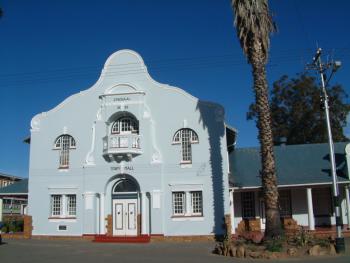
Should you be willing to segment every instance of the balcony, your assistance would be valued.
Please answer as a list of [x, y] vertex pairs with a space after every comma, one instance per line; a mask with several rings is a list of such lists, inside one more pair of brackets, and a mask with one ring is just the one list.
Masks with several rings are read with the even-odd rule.
[[103, 155], [107, 155], [111, 158], [113, 156], [117, 156], [123, 157], [125, 156], [130, 157], [141, 154], [143, 152], [141, 151], [140, 138], [141, 136], [137, 134], [110, 134], [109, 136], [105, 136], [103, 139]]

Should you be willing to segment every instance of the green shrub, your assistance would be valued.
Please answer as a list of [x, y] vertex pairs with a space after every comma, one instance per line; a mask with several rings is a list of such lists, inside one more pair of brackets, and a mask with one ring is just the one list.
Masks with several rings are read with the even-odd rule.
[[4, 221], [4, 224], [1, 230], [2, 232], [6, 233], [10, 233], [23, 232], [24, 227], [24, 223], [23, 220], [8, 220]]
[[275, 239], [269, 240], [265, 242], [266, 250], [270, 251], [271, 252], [281, 252], [283, 249], [283, 240], [281, 238], [277, 238]]

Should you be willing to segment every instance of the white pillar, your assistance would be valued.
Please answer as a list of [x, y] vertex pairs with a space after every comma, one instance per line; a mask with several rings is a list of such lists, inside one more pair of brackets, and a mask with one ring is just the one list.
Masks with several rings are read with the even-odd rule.
[[307, 196], [308, 214], [308, 219], [309, 229], [311, 230], [315, 230], [315, 223], [313, 209], [312, 193], [312, 189], [311, 188], [307, 188]]
[[105, 234], [105, 213], [104, 209], [105, 203], [105, 193], [100, 193], [100, 206], [99, 204], [100, 212], [100, 222], [99, 227], [100, 225], [100, 231], [99, 231], [101, 235]]
[[0, 198], [0, 223], [2, 221], [3, 207], [3, 200], [4, 199]]
[[147, 235], [147, 218], [147, 206], [146, 208], [147, 203], [146, 200], [147, 202], [146, 192], [142, 192], [141, 196], [141, 200], [142, 204], [141, 207], [142, 211], [141, 216], [141, 234], [143, 235]]
[[234, 234], [235, 234], [234, 215], [235, 217], [234, 210], [234, 190], [232, 190], [234, 189], [230, 190], [229, 194], [230, 198], [230, 206], [231, 222], [231, 233]]
[[350, 229], [350, 201], [349, 186], [346, 186], [345, 188], [346, 202], [347, 218], [348, 229]]

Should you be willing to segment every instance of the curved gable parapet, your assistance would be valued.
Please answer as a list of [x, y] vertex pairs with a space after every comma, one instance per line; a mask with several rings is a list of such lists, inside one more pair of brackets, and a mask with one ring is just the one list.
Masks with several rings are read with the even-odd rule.
[[[156, 86], [163, 89], [171, 91], [177, 92], [194, 101], [198, 101], [198, 98], [197, 98], [180, 88], [160, 83], [153, 79], [149, 73], [142, 57], [136, 52], [128, 49], [123, 49], [125, 50], [120, 50], [112, 54], [107, 60], [105, 64], [100, 78], [111, 77], [118, 78], [118, 76], [130, 76], [144, 74], [148, 80], [152, 82]], [[120, 86], [116, 85], [116, 86], [109, 88], [104, 93], [112, 93], [111, 90], [115, 89], [115, 90], [119, 89], [119, 91], [123, 90], [127, 90], [127, 86]], [[130, 88], [129, 91], [129, 92], [133, 92]], [[136, 88], [131, 86], [129, 87]]]
[[165, 84], [160, 83], [153, 79], [148, 72], [147, 68], [141, 56], [135, 51], [124, 49], [116, 52], [109, 56], [105, 63], [101, 74], [95, 84], [88, 89], [72, 95], [50, 110], [41, 114], [36, 115], [31, 122], [32, 129], [36, 130], [39, 125], [42, 118], [61, 109], [67, 104], [84, 95], [91, 92], [96, 93], [96, 97], [106, 96], [114, 94], [143, 93], [143, 94], [147, 93], [146, 86], [142, 86], [138, 80], [148, 80], [152, 87], [170, 92], [177, 93], [197, 104], [206, 105], [211, 107], [222, 108], [223, 113], [223, 107], [214, 103], [200, 101], [198, 98], [193, 96], [184, 90], [180, 88]]
[[125, 49], [126, 50], [120, 50], [116, 52], [109, 56], [104, 65], [102, 72], [101, 77], [110, 77], [112, 78], [120, 76], [124, 76], [147, 73], [147, 68], [142, 58], [139, 54], [134, 51]]

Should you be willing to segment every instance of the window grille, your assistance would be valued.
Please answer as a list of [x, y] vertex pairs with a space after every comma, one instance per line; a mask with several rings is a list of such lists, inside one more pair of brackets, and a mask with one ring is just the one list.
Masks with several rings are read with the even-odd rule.
[[54, 149], [60, 150], [59, 157], [59, 167], [62, 168], [68, 168], [69, 166], [69, 157], [70, 149], [75, 149], [76, 147], [76, 143], [73, 137], [69, 135], [61, 135], [61, 136], [57, 138], [54, 145]]
[[242, 197], [242, 216], [244, 219], [255, 218], [255, 201], [254, 192], [242, 192], [241, 199]]
[[176, 215], [184, 215], [185, 213], [185, 193], [183, 192], [173, 192], [173, 214]]
[[54, 216], [61, 216], [62, 210], [62, 195], [52, 195], [51, 198], [51, 215]]
[[67, 215], [70, 216], [76, 216], [76, 195], [67, 195]]
[[202, 207], [202, 192], [200, 191], [194, 191], [196, 192], [191, 192], [191, 200], [192, 214], [197, 215], [202, 215], [203, 212]]
[[182, 156], [182, 162], [187, 163], [191, 163], [192, 161], [192, 148], [191, 144], [199, 142], [198, 137], [198, 136], [193, 130], [186, 128], [185, 129], [181, 129], [175, 133], [174, 137], [173, 138], [173, 144], [180, 144], [181, 142]]

